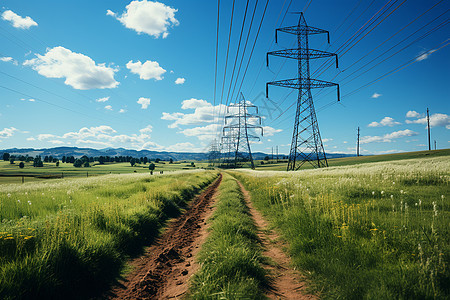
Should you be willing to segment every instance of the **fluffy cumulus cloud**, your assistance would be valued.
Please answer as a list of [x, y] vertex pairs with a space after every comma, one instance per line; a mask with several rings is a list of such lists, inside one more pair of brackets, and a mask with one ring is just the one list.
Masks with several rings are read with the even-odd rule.
[[145, 149], [148, 147], [153, 146], [151, 148], [155, 150], [162, 150], [163, 147], [155, 143], [150, 141], [151, 137], [152, 127], [153, 126], [149, 125], [139, 130], [138, 134], [120, 134], [110, 126], [104, 125], [94, 127], [84, 127], [77, 131], [69, 132], [63, 134], [59, 136], [52, 134], [40, 134], [35, 137], [28, 138], [29, 141], [37, 140], [60, 145], [64, 144], [69, 145], [73, 144], [91, 147], [130, 147], [136, 149]]
[[[445, 127], [446, 129], [450, 129], [450, 116], [446, 114], [438, 113], [437, 113], [430, 116], [430, 127]], [[419, 117], [419, 118], [415, 120], [411, 120], [407, 119], [405, 123], [412, 124], [422, 124], [428, 126], [427, 123], [427, 119], [426, 117], [420, 118], [420, 115], [417, 114], [415, 117]]]
[[134, 30], [139, 34], [147, 34], [156, 38], [162, 37], [165, 38], [169, 35], [168, 29], [179, 24], [178, 20], [174, 17], [177, 10], [160, 2], [143, 0], [141, 1], [132, 1], [126, 6], [126, 10], [120, 15], [109, 10], [107, 10], [107, 15], [111, 16], [117, 19], [127, 28]]
[[140, 104], [142, 109], [147, 109], [150, 104], [150, 98], [148, 98], [140, 97], [137, 102], [139, 104]]
[[383, 135], [384, 136], [365, 136], [361, 138], [360, 143], [363, 144], [371, 143], [376, 142], [391, 142], [396, 139], [398, 139], [404, 137], [414, 136], [418, 135], [418, 133], [408, 129], [404, 129], [406, 130], [402, 130]]
[[107, 111], [108, 110], [112, 111], [113, 109], [111, 105], [107, 105], [104, 107]]
[[212, 104], [204, 100], [191, 98], [187, 100], [182, 101], [182, 106], [180, 107], [184, 110], [189, 110], [193, 109], [195, 111], [192, 113], [185, 113], [177, 112], [171, 113], [163, 112], [161, 119], [169, 121], [174, 121], [167, 127], [172, 128], [176, 128], [182, 125], [197, 125], [205, 123], [217, 123], [218, 121], [217, 117], [219, 110], [223, 113], [227, 107], [224, 105], [218, 105], [214, 107]]
[[5, 62], [10, 62], [14, 64], [14, 65], [18, 65], [18, 62], [11, 57], [0, 57], [0, 61]]
[[389, 117], [385, 117], [379, 122], [375, 122], [375, 121], [369, 124], [368, 127], [381, 127], [386, 126], [393, 127], [393, 126], [401, 124], [401, 123], [394, 120], [393, 118]]
[[77, 53], [63, 47], [59, 46], [48, 50], [45, 55], [36, 54], [37, 58], [25, 61], [23, 65], [30, 66], [41, 75], [50, 78], [65, 78], [65, 84], [71, 86], [75, 89], [83, 90], [113, 88], [117, 87], [119, 83], [113, 78], [117, 69], [108, 67], [104, 64], [97, 64], [89, 57], [80, 53]]
[[167, 151], [178, 152], [201, 152], [202, 150], [202, 149], [197, 147], [193, 144], [189, 142], [183, 142], [181, 143], [177, 143], [173, 145], [171, 145], [165, 148]]
[[11, 23], [13, 27], [21, 29], [28, 29], [33, 26], [38, 26], [38, 25], [30, 16], [22, 17], [10, 10], [7, 10], [2, 13], [2, 19]]
[[126, 64], [126, 66], [131, 72], [132, 73], [140, 75], [140, 79], [146, 80], [153, 79], [157, 80], [161, 80], [163, 79], [162, 75], [167, 71], [161, 67], [160, 67], [159, 63], [155, 61], [151, 61], [147, 60], [144, 64], [139, 61], [136, 62], [130, 61]]
[[272, 136], [277, 133], [282, 132], [282, 129], [276, 129], [269, 126], [263, 126], [263, 128], [264, 136], [269, 137], [267, 136]]
[[207, 141], [207, 140], [211, 140], [215, 137], [217, 132], [220, 132], [221, 128], [222, 127], [218, 124], [209, 124], [209, 125], [191, 128], [185, 129], [180, 131], [180, 133], [184, 134], [185, 136], [192, 137], [196, 137], [200, 140]]
[[[180, 133], [188, 137], [195, 137], [202, 141], [206, 141], [214, 139], [221, 131], [222, 125], [222, 120], [218, 118], [219, 110], [222, 115], [227, 107], [223, 104], [215, 106], [205, 100], [192, 98], [181, 102], [181, 110], [194, 110], [190, 113], [178, 112], [169, 113], [163, 111], [161, 119], [172, 122], [167, 126], [170, 128], [178, 128]], [[271, 136], [282, 131], [281, 129], [276, 129], [269, 126], [263, 126], [264, 136]], [[256, 124], [257, 119], [250, 119], [247, 121], [251, 124]], [[251, 132], [257, 135], [262, 134], [259, 132]], [[227, 124], [231, 124], [233, 122], [229, 120]], [[231, 109], [230, 113], [234, 113]]]
[[0, 130], [0, 141], [2, 141], [2, 140], [13, 136], [15, 132], [16, 132], [19, 130], [13, 127], [9, 127], [11, 128], [5, 128], [2, 130]]
[[180, 85], [185, 83], [185, 78], [178, 78], [175, 80], [175, 84]]
[[420, 117], [420, 114], [418, 112], [414, 111], [408, 111], [406, 115], [407, 118], [416, 118]]
[[371, 97], [372, 98], [376, 99], [382, 96], [382, 94], [378, 93], [375, 92]]

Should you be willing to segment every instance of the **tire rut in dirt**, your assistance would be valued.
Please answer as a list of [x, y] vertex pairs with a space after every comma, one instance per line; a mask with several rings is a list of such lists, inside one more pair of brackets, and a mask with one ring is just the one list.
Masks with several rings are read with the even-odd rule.
[[221, 173], [218, 178], [201, 194], [194, 199], [185, 213], [169, 224], [169, 226], [153, 245], [148, 248], [143, 256], [136, 259], [131, 262], [134, 271], [128, 275], [126, 280], [120, 282], [120, 286], [114, 288], [107, 297], [110, 299], [167, 299], [176, 298], [182, 295], [185, 291], [180, 292], [180, 294], [170, 296], [164, 295], [164, 290], [168, 285], [173, 286], [185, 284], [189, 277], [187, 268], [190, 264], [193, 258], [194, 242], [198, 237], [202, 226], [205, 226], [205, 215], [212, 198], [216, 191], [222, 179]]

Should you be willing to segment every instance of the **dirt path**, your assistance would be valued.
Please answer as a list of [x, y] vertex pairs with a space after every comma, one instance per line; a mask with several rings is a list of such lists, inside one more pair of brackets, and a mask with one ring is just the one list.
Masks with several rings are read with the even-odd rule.
[[264, 250], [263, 255], [269, 258], [272, 262], [272, 264], [263, 267], [270, 272], [272, 288], [267, 292], [266, 296], [270, 299], [318, 299], [318, 297], [307, 293], [306, 288], [307, 286], [300, 273], [291, 268], [290, 263], [290, 259], [281, 249], [286, 246], [279, 240], [279, 235], [268, 228], [269, 224], [265, 220], [261, 214], [254, 208], [250, 199], [250, 194], [239, 181], [238, 181], [246, 202], [250, 209], [250, 212], [258, 228], [258, 235], [263, 244]]
[[188, 289], [188, 280], [195, 273], [199, 267], [195, 262], [194, 258], [205, 240], [207, 235], [206, 224], [206, 220], [212, 214], [213, 204], [218, 187], [222, 179], [222, 175], [200, 195], [194, 199], [190, 206], [184, 214], [172, 222], [162, 235], [154, 244], [147, 249], [144, 255], [134, 260], [130, 263], [133, 268], [132, 273], [107, 295], [109, 299], [181, 299]]

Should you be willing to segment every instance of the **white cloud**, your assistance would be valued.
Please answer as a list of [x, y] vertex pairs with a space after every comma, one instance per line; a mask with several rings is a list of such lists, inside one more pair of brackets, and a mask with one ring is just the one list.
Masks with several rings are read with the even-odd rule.
[[168, 35], [168, 29], [169, 27], [178, 25], [179, 23], [175, 17], [177, 10], [159, 2], [143, 0], [141, 1], [131, 1], [126, 7], [126, 11], [120, 16], [109, 10], [107, 11], [107, 15], [113, 16], [123, 24], [127, 28], [135, 30], [138, 34], [145, 33], [158, 39], [161, 35], [165, 39]]
[[107, 111], [108, 110], [112, 111], [113, 110], [111, 105], [107, 105], [104, 107]]
[[142, 109], [147, 109], [150, 104], [150, 98], [148, 98], [140, 97], [137, 102], [139, 104], [140, 104]]
[[1, 140], [2, 139], [8, 138], [12, 136], [13, 136], [15, 132], [19, 131], [19, 130], [13, 127], [9, 127], [11, 128], [5, 128], [2, 130], [0, 130], [0, 142]]
[[0, 57], [0, 61], [6, 62], [10, 62], [14, 64], [14, 65], [18, 65], [18, 62], [11, 57]]
[[407, 118], [415, 118], [420, 117], [420, 114], [418, 112], [414, 111], [408, 111], [406, 115]]
[[361, 138], [360, 142], [361, 144], [365, 144], [375, 142], [392, 142], [392, 140], [404, 137], [410, 136], [414, 136], [418, 135], [418, 133], [410, 130], [409, 129], [405, 129], [405, 130], [398, 131], [383, 135], [384, 136], [365, 136]]
[[375, 92], [371, 97], [372, 98], [376, 99], [382, 96], [383, 95]]
[[29, 137], [25, 139], [28, 141], [33, 141], [37, 140], [33, 137]]
[[272, 136], [276, 133], [282, 132], [282, 129], [275, 129], [269, 126], [263, 126], [263, 128], [264, 136], [269, 137], [267, 136]]
[[29, 102], [35, 102], [35, 99], [31, 98], [30, 97]]
[[202, 150], [199, 148], [195, 147], [195, 145], [189, 142], [183, 142], [181, 143], [177, 143], [173, 145], [166, 147], [165, 150], [175, 152], [199, 152]]
[[321, 142], [327, 143], [325, 142], [332, 141], [334, 140], [331, 138], [325, 138], [321, 140], [323, 141]]
[[[430, 127], [445, 127], [446, 129], [450, 129], [450, 116], [446, 114], [438, 113], [437, 113], [430, 116]], [[408, 124], [422, 124], [428, 126], [427, 123], [427, 119], [428, 118], [424, 117], [416, 120], [406, 120], [407, 125]]]
[[212, 104], [204, 100], [191, 98], [187, 100], [182, 101], [182, 110], [194, 109], [194, 112], [189, 114], [178, 112], [171, 113], [163, 112], [161, 119], [171, 121], [175, 121], [167, 127], [171, 128], [175, 128], [181, 125], [197, 125], [205, 123], [218, 123], [218, 117], [217, 117], [219, 110], [223, 113], [227, 107], [222, 104], [214, 107]]
[[96, 146], [111, 147], [112, 145], [111, 143], [99, 141], [89, 140], [78, 140], [77, 139], [76, 144], [81, 144], [85, 145]]
[[121, 109], [120, 108], [119, 113], [125, 113], [127, 111], [125, 109]]
[[213, 139], [216, 135], [217, 131], [221, 129], [221, 125], [217, 124], [210, 124], [205, 126], [199, 127], [190, 128], [179, 131], [186, 136], [192, 137], [196, 137], [200, 140], [209, 140]]
[[185, 110], [190, 109], [194, 109], [202, 107], [212, 107], [212, 104], [211, 104], [205, 100], [192, 98], [191, 99], [185, 100], [182, 101], [182, 106], [181, 108]]
[[154, 128], [150, 125], [146, 126], [146, 127], [139, 130], [142, 134], [148, 134], [152, 132], [152, 128]]
[[48, 140], [50, 141], [46, 141], [53, 144], [59, 144], [57, 145], [65, 144], [65, 142], [58, 140]]
[[437, 51], [438, 50], [434, 49], [429, 51], [428, 51], [424, 53], [416, 58], [416, 61], [421, 61], [425, 60], [429, 58], [431, 54]]
[[126, 66], [131, 72], [132, 73], [140, 75], [140, 79], [147, 80], [152, 79], [152, 78], [156, 80], [161, 80], [163, 79], [162, 74], [163, 74], [167, 71], [166, 70], [159, 66], [159, 63], [155, 61], [151, 61], [147, 60], [143, 65], [140, 61], [135, 62], [129, 61], [126, 65]]
[[23, 64], [31, 67], [41, 75], [50, 78], [65, 78], [65, 84], [81, 90], [96, 89], [113, 88], [117, 87], [119, 83], [113, 78], [117, 69], [105, 66], [105, 64], [97, 64], [89, 57], [80, 53], [76, 53], [63, 47], [59, 46], [48, 50], [45, 55], [36, 54], [37, 58], [26, 60]]
[[109, 135], [116, 132], [114, 129], [109, 126], [105, 125], [100, 125], [102, 126], [86, 128], [88, 127], [84, 127], [82, 128], [77, 132], [71, 132], [65, 133], [62, 137], [62, 138], [83, 139], [90, 137], [99, 136], [97, 135], [102, 134]]
[[106, 15], [116, 17], [117, 14], [108, 9]]
[[396, 122], [393, 118], [389, 117], [385, 117], [379, 122], [373, 122], [368, 125], [368, 127], [381, 127], [386, 126], [393, 127], [393, 126], [401, 124], [400, 122]]
[[22, 17], [10, 10], [7, 10], [2, 13], [2, 19], [11, 23], [13, 27], [23, 29], [28, 29], [33, 26], [38, 26], [38, 25], [30, 16]]
[[185, 78], [178, 78], [175, 80], [175, 84], [180, 85], [185, 83]]
[[55, 138], [58, 136], [51, 134], [39, 134], [37, 137], [38, 140], [41, 141], [53, 138]]
[[105, 102], [109, 100], [110, 99], [109, 95], [108, 97], [105, 97], [94, 100], [97, 102]]

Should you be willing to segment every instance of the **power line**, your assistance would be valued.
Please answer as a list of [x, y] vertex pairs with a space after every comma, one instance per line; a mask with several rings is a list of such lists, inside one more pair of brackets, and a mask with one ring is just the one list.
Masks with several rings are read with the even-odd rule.
[[233, 84], [233, 81], [235, 70], [237, 63], [239, 55], [241, 42], [245, 24], [246, 17], [248, 9], [249, 0], [247, 0], [245, 10], [241, 28], [238, 45], [232, 73], [229, 87], [226, 100], [226, 105], [228, 102], [232, 84]]

